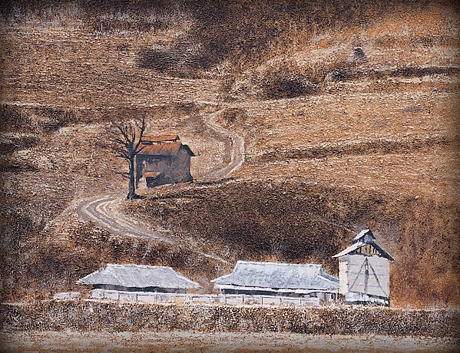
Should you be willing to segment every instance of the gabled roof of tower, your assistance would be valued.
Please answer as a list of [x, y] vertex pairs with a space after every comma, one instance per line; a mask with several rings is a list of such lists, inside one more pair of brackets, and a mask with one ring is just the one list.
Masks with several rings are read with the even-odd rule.
[[335, 258], [354, 253], [357, 250], [369, 244], [373, 247], [379, 252], [381, 256], [386, 258], [394, 262], [394, 258], [377, 243], [374, 234], [368, 229], [364, 229], [353, 238], [353, 244], [337, 254], [333, 256]]
[[368, 229], [364, 229], [356, 235], [353, 239], [353, 243], [360, 241], [365, 243], [369, 243], [375, 240], [375, 237], [372, 232]]

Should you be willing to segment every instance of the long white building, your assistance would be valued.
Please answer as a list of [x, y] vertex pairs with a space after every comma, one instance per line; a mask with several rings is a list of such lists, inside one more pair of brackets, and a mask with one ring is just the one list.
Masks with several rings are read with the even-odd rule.
[[319, 298], [321, 302], [325, 301], [336, 300], [338, 296], [339, 282], [338, 278], [325, 273], [321, 265], [313, 264], [298, 264], [267, 262], [260, 262], [238, 261], [232, 273], [212, 280], [217, 288], [224, 294], [266, 295], [290, 297]]

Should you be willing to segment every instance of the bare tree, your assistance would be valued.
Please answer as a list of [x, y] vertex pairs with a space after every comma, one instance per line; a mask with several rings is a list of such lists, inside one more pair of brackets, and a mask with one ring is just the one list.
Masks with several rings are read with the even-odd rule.
[[127, 199], [130, 200], [134, 198], [136, 194], [135, 171], [135, 163], [136, 155], [143, 149], [140, 145], [146, 127], [145, 123], [145, 119], [143, 116], [139, 118], [136, 118], [134, 122], [123, 122], [114, 124], [107, 129], [107, 131], [110, 137], [111, 148], [115, 153], [116, 156], [124, 159], [128, 162], [129, 166], [128, 173], [119, 173], [129, 179]]

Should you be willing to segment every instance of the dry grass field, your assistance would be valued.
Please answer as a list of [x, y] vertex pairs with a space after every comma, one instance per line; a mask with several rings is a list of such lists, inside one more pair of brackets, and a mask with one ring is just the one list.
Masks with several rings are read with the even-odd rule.
[[370, 308], [341, 305], [331, 305], [320, 307], [290, 307], [245, 305], [173, 304], [152, 304], [107, 302], [92, 300], [46, 301], [31, 303], [2, 304], [1, 316], [3, 329], [0, 335], [2, 351], [17, 352], [29, 350], [65, 352], [69, 351], [84, 352], [108, 351], [123, 352], [137, 351], [144, 352], [184, 351], [189, 352], [352, 352], [455, 352], [459, 344], [458, 338], [460, 317], [458, 310], [429, 310], [390, 308]]
[[44, 349], [59, 352], [102, 352], [108, 350], [115, 353], [133, 350], [137, 352], [160, 353], [183, 351], [194, 353], [207, 353], [228, 352], [237, 353], [288, 352], [292, 353], [299, 352], [321, 353], [330, 352], [365, 352], [372, 353], [401, 352], [409, 352], [426, 353], [435, 351], [439, 353], [455, 353], [458, 347], [453, 339], [429, 339], [404, 337], [370, 336], [341, 336], [307, 335], [279, 333], [254, 333], [250, 334], [220, 333], [213, 334], [205, 333], [175, 332], [160, 333], [142, 332], [129, 332], [109, 333], [103, 332], [82, 334], [74, 332], [25, 332], [12, 335], [2, 335], [3, 344], [0, 348], [3, 352], [14, 353], [27, 351], [40, 351]]
[[[336, 274], [339, 268], [331, 256], [349, 243], [354, 232], [369, 226], [396, 259], [391, 279], [392, 305], [407, 307], [439, 307], [459, 305], [459, 155], [459, 12], [454, 1], [393, 2], [379, 1], [280, 1], [270, 5], [263, 1], [206, 2], [200, 5], [192, 1], [152, 2], [140, 1], [77, 1], [29, 3], [22, 0], [1, 8], [1, 136], [1, 287], [2, 301], [49, 299], [56, 291], [79, 290], [74, 280], [108, 262], [130, 262], [169, 265], [202, 283], [230, 269], [158, 241], [141, 241], [121, 237], [78, 220], [74, 204], [84, 198], [111, 193], [125, 194], [125, 181], [115, 173], [127, 167], [107, 150], [104, 132], [109, 124], [145, 115], [149, 133], [177, 132], [196, 154], [192, 161], [192, 174], [198, 182], [139, 191], [147, 198], [120, 205], [125, 213], [152, 228], [160, 226], [233, 262], [239, 259], [323, 263], [328, 271]], [[208, 124], [215, 112], [216, 124], [244, 138], [244, 164], [222, 181], [208, 182], [214, 172], [229, 164], [233, 142], [225, 132]], [[364, 55], [353, 54], [355, 47], [361, 47]]]

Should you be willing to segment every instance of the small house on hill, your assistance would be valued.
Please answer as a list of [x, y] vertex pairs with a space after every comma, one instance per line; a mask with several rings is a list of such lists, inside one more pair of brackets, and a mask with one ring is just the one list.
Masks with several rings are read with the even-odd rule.
[[187, 145], [182, 144], [178, 135], [166, 135], [158, 136], [144, 135], [141, 140], [140, 151], [136, 156], [136, 184], [144, 176], [148, 187], [154, 187], [159, 185], [194, 181], [190, 172], [190, 167], [191, 157], [195, 155]]
[[375, 304], [388, 306], [390, 301], [389, 283], [390, 269], [390, 261], [394, 261], [393, 257], [378, 244], [374, 235], [369, 229], [365, 229], [355, 236], [353, 240], [352, 245], [332, 257], [339, 258], [339, 268], [340, 294], [344, 296], [345, 302], [360, 304]]
[[187, 289], [200, 287], [198, 284], [176, 272], [171, 267], [159, 266], [149, 266], [129, 264], [107, 264], [106, 266], [78, 280], [76, 284], [91, 285], [93, 289], [113, 290], [117, 291], [140, 292], [182, 293], [186, 293]]
[[266, 262], [258, 262], [238, 261], [232, 273], [212, 280], [220, 291], [225, 294], [271, 295], [276, 296], [305, 297], [319, 298], [322, 301], [336, 300], [338, 294], [339, 283], [338, 278], [325, 273], [324, 272], [321, 265], [313, 264], [297, 264]]

